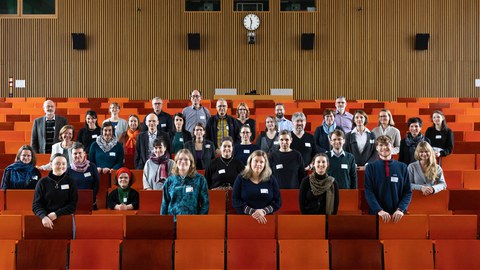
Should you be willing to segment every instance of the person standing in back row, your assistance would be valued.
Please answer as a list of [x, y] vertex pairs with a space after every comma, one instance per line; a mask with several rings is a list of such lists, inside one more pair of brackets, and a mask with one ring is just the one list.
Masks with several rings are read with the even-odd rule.
[[335, 122], [337, 126], [338, 127], [339, 127], [346, 133], [350, 132], [352, 129], [352, 125], [353, 115], [347, 111], [346, 112], [347, 103], [346, 98], [343, 96], [338, 96], [335, 103], [336, 109], [335, 116]]
[[43, 105], [43, 109], [46, 115], [35, 119], [32, 129], [31, 141], [31, 145], [36, 154], [40, 154], [51, 153], [53, 144], [59, 142], [59, 131], [63, 126], [68, 124], [67, 119], [61, 116], [55, 114], [55, 103], [51, 100], [46, 100]]

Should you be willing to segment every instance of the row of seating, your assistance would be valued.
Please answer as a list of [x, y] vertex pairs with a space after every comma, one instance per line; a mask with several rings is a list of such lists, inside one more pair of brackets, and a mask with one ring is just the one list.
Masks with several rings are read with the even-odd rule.
[[[437, 238], [433, 241], [425, 239], [425, 235], [421, 235], [422, 224], [414, 223], [421, 219], [425, 220], [427, 216], [407, 216], [398, 224], [383, 225], [378, 223], [379, 228], [389, 227], [392, 237], [380, 240], [347, 231], [342, 237], [325, 239], [325, 216], [268, 216], [268, 223], [262, 226], [248, 216], [178, 216], [176, 236], [173, 235], [173, 218], [164, 216], [125, 216], [125, 238], [119, 238], [123, 216], [80, 216], [75, 216], [76, 237], [71, 241], [72, 217], [63, 217], [56, 222], [55, 232], [42, 227], [38, 218], [25, 216], [25, 239], [11, 239], [0, 234], [0, 264], [6, 266], [17, 263], [17, 269], [64, 269], [67, 262], [67, 251], [69, 246], [69, 269], [118, 269], [121, 264], [123, 269], [171, 269], [172, 264], [177, 269], [326, 269], [422, 269], [478, 269], [480, 263], [477, 258], [480, 253], [480, 241], [474, 238], [458, 236], [457, 232], [465, 228], [464, 221], [471, 221], [471, 216], [430, 216], [430, 229], [449, 223], [450, 234], [443, 238]], [[347, 223], [352, 229], [363, 230], [365, 222], [358, 223], [358, 216], [353, 216], [357, 220], [347, 220], [341, 216], [328, 216], [328, 231], [342, 228]], [[410, 229], [420, 233], [416, 236], [406, 230], [406, 224], [410, 224]], [[44, 260], [31, 260], [32, 253], [37, 258], [49, 258]], [[375, 216], [360, 216], [364, 219], [375, 220]], [[70, 230], [70, 235], [62, 235], [64, 229]], [[401, 238], [406, 231], [411, 236]], [[14, 250], [18, 240], [16, 259]], [[38, 230], [33, 236], [31, 230]], [[447, 231], [440, 228], [439, 233]], [[12, 220], [19, 217], [10, 216]], [[452, 234], [458, 238], [451, 239]], [[1, 266], [4, 269], [15, 269]]]

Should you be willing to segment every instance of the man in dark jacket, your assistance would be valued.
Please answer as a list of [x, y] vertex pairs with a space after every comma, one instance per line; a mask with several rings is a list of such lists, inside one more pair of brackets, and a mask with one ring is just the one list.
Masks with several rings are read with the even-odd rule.
[[220, 98], [216, 104], [217, 114], [209, 119], [207, 123], [206, 130], [206, 138], [214, 143], [215, 149], [219, 149], [222, 139], [227, 136], [231, 136], [234, 140], [234, 143], [240, 143], [240, 130], [241, 126], [240, 122], [227, 114], [228, 105], [226, 99]]

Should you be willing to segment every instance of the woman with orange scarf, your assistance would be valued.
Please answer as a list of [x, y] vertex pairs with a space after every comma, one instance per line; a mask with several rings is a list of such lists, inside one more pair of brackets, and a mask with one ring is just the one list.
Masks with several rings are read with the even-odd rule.
[[119, 141], [123, 143], [124, 145], [124, 151], [126, 155], [133, 155], [135, 151], [137, 137], [140, 132], [139, 125], [139, 119], [137, 115], [134, 114], [129, 116], [128, 123], [128, 127], [127, 131], [123, 134], [122, 135]]

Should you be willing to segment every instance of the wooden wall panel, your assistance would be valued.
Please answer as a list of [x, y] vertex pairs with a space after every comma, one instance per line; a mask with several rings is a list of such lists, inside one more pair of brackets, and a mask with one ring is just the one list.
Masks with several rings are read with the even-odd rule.
[[[233, 0], [222, 0], [222, 12], [184, 12], [184, 0], [63, 0], [58, 2], [58, 19], [0, 19], [0, 95], [7, 96], [7, 76], [26, 80], [27, 88], [15, 91], [15, 96], [66, 97], [128, 97], [132, 99], [149, 99], [155, 95], [170, 99], [186, 99], [193, 88], [203, 90], [205, 98], [213, 98], [214, 88], [237, 88], [240, 94], [255, 88], [261, 94], [267, 94], [270, 88], [294, 88], [296, 99], [332, 99], [341, 94], [353, 99], [394, 100], [398, 97], [438, 96], [443, 97], [477, 97], [479, 90], [474, 87], [474, 78], [480, 78], [479, 51], [480, 31], [480, 0], [317, 0], [317, 12], [280, 12], [280, 0], [270, 0], [270, 11], [257, 13], [261, 19], [261, 25], [257, 32], [257, 44], [247, 45], [247, 31], [243, 28], [242, 19], [247, 13], [233, 11]], [[71, 35], [74, 31], [87, 34], [87, 51], [72, 50]], [[431, 34], [428, 51], [413, 51], [415, 33]], [[302, 33], [315, 33], [315, 49], [310, 51], [301, 51], [300, 37]], [[187, 49], [187, 33], [201, 33], [201, 50], [192, 52]]]

